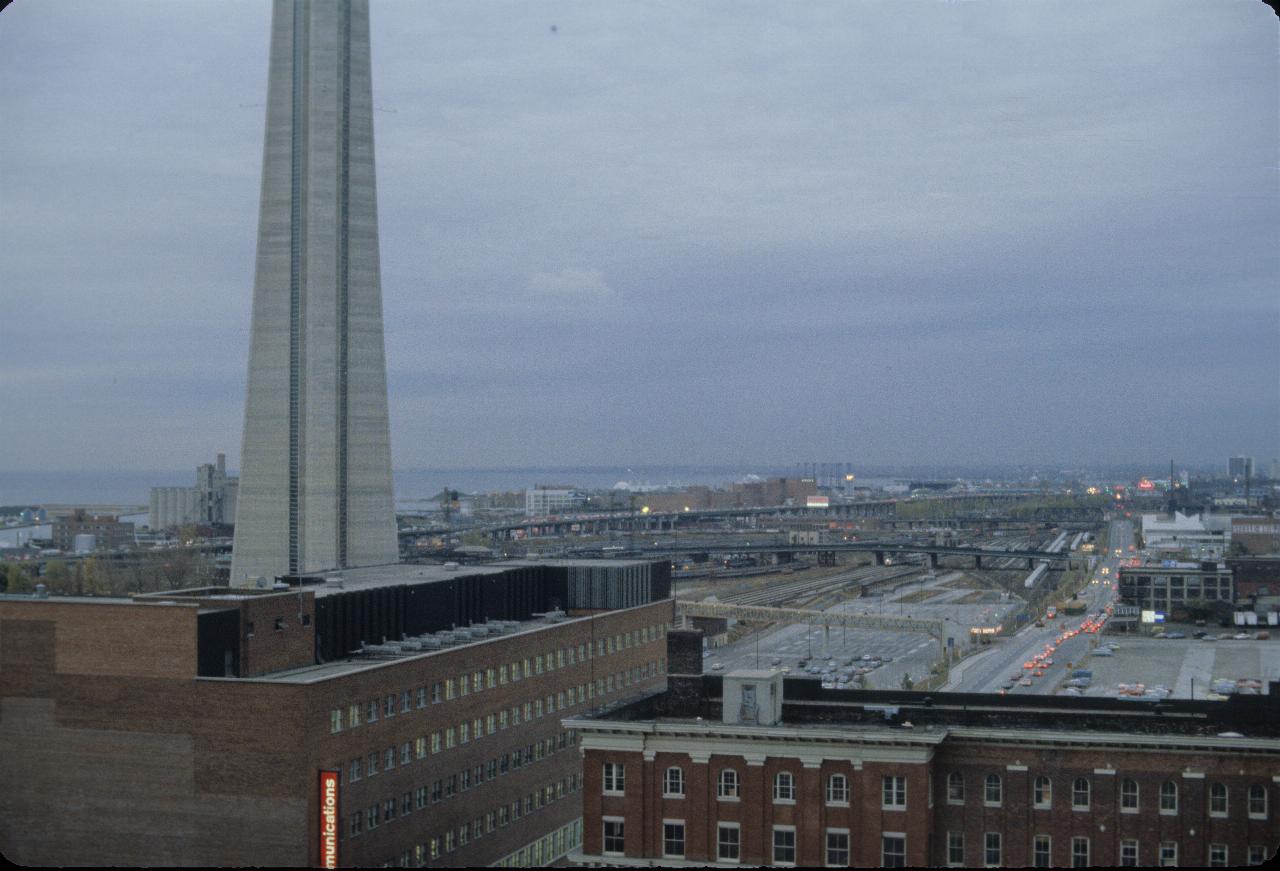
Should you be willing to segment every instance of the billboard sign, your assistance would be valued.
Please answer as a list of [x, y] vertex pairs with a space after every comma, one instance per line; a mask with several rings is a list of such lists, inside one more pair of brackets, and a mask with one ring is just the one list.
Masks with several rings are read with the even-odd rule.
[[319, 824], [319, 845], [320, 867], [327, 869], [336, 869], [338, 865], [338, 783], [339, 775], [338, 771], [323, 770], [319, 771], [319, 805], [320, 811]]
[[829, 507], [829, 497], [823, 496], [809, 495], [806, 499], [806, 507], [815, 508], [825, 508]]

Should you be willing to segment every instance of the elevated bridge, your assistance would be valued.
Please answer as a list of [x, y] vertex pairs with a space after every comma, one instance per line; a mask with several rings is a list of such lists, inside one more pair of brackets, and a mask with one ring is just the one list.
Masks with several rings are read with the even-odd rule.
[[[642, 496], [637, 495], [639, 508], [529, 519], [505, 523], [481, 525], [453, 531], [481, 532], [497, 540], [525, 537], [562, 536], [572, 534], [597, 535], [615, 531], [673, 531], [682, 526], [691, 526], [706, 522], [744, 519], [764, 516], [829, 520], [896, 517], [899, 504], [944, 504], [958, 510], [968, 507], [970, 511], [988, 509], [995, 505], [1011, 506], [1030, 499], [1042, 498], [1042, 494], [1026, 492], [953, 494], [925, 498], [866, 500], [833, 503], [825, 507], [798, 505], [708, 508], [674, 512], [654, 512], [643, 509]], [[401, 536], [415, 536], [429, 533], [406, 529]], [[920, 520], [915, 522], [940, 524], [941, 521]], [[411, 519], [414, 515], [400, 511], [400, 516]]]
[[701, 543], [658, 545], [605, 554], [598, 547], [573, 549], [568, 552], [575, 557], [623, 556], [630, 557], [667, 557], [683, 554], [729, 553], [736, 554], [777, 554], [785, 561], [801, 553], [820, 554], [819, 563], [824, 562], [820, 555], [847, 552], [873, 553], [877, 564], [883, 565], [891, 556], [908, 555], [928, 555], [931, 567], [937, 568], [942, 557], [973, 558], [976, 569], [984, 567], [984, 560], [1025, 560], [1028, 569], [1034, 569], [1038, 563], [1047, 562], [1062, 568], [1069, 568], [1087, 559], [1070, 553], [1044, 550], [1008, 550], [970, 546], [953, 546], [911, 542], [864, 541], [860, 542], [799, 543], [758, 543], [717, 546]]

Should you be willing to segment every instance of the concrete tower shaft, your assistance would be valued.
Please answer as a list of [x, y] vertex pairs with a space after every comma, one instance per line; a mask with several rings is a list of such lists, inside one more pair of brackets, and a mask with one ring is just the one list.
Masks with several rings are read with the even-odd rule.
[[398, 555], [392, 495], [376, 208], [368, 0], [274, 0], [260, 212], [244, 434], [231, 583], [244, 586], [248, 579], [396, 562]]

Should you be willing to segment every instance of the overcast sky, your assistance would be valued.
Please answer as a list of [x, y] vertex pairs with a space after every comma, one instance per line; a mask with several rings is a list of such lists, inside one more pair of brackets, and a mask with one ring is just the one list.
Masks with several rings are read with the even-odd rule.
[[[1261, 2], [576, 2], [372, 2], [376, 152], [393, 457], [395, 467], [688, 463], [928, 463], [1220, 461], [1235, 453], [1280, 457], [1280, 197], [1277, 179], [1277, 17]], [[248, 348], [270, 17], [267, 2], [18, 2], [0, 13], [0, 469], [187, 468], [221, 450], [238, 466]]]

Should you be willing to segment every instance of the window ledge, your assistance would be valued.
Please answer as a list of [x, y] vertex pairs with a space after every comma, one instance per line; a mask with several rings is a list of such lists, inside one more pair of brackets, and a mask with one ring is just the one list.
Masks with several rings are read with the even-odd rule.
[[825, 803], [827, 807], [831, 807], [846, 808], [850, 807], [850, 803], [847, 801], [828, 801]]

